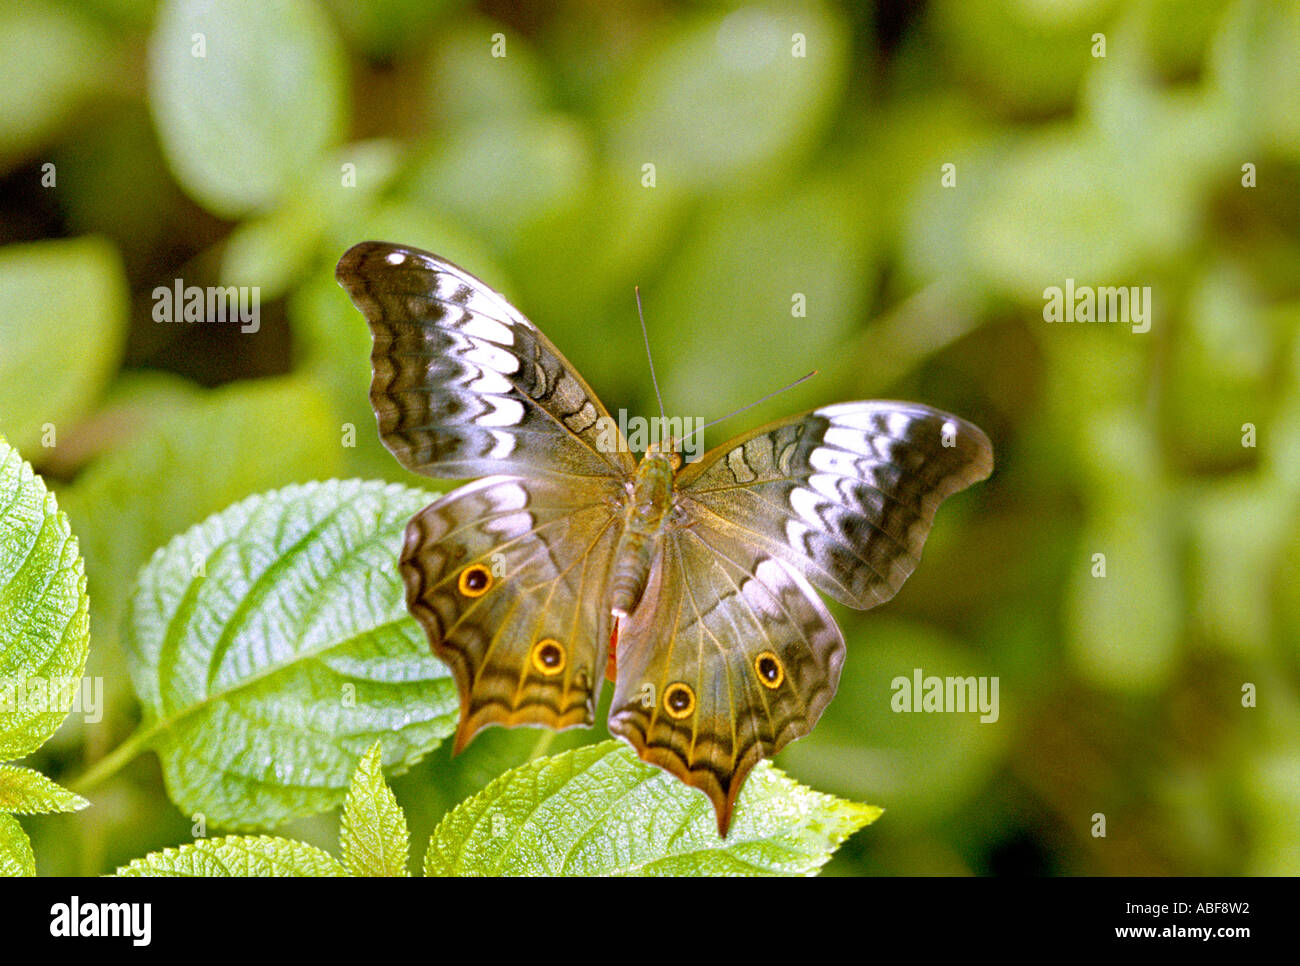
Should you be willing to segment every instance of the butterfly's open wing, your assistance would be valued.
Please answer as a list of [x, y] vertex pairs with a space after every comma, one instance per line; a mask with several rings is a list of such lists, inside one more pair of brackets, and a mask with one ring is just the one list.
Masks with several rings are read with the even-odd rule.
[[593, 392], [549, 340], [504, 298], [474, 276], [435, 255], [411, 247], [372, 241], [353, 245], [339, 261], [335, 275], [369, 323], [373, 334], [371, 400], [384, 444], [408, 469], [437, 478], [468, 478], [497, 473], [557, 476], [631, 475], [636, 466], [617, 427]]
[[755, 763], [811, 729], [836, 689], [844, 651], [843, 638], [813, 586], [854, 607], [867, 608], [891, 598], [917, 564], [937, 508], [944, 498], [989, 475], [992, 467], [992, 448], [980, 429], [946, 413], [911, 403], [861, 402], [832, 406], [766, 426], [708, 453], [678, 475], [674, 529], [666, 532], [646, 595], [620, 631], [616, 688], [609, 729], [627, 739], [643, 757], [709, 794], [724, 835], [742, 782]]
[[617, 656], [617, 681], [609, 718], [610, 731], [627, 739], [641, 757], [705, 792], [714, 805], [720, 835], [726, 835], [737, 794], [752, 767], [813, 727], [835, 692], [844, 655], [844, 638], [817, 593], [799, 571], [779, 557], [769, 556], [751, 543], [702, 527], [692, 526], [665, 536], [653, 575], [640, 604], [620, 628]]
[[604, 589], [621, 520], [609, 501], [622, 487], [614, 480], [563, 481], [494, 476], [463, 486], [421, 511], [408, 524], [400, 566], [406, 587], [408, 607], [425, 628], [436, 655], [450, 666], [460, 692], [461, 714], [455, 745], [458, 752], [476, 732], [489, 725], [543, 725], [559, 729], [593, 723], [595, 698], [603, 681], [610, 618], [604, 607]]
[[835, 405], [763, 427], [713, 450], [680, 472], [676, 486], [686, 514], [704, 525], [753, 543], [799, 569], [817, 588], [851, 607], [868, 608], [890, 599], [916, 567], [939, 504], [949, 496], [990, 475], [993, 463], [991, 443], [980, 429], [958, 417], [913, 402], [867, 401]]

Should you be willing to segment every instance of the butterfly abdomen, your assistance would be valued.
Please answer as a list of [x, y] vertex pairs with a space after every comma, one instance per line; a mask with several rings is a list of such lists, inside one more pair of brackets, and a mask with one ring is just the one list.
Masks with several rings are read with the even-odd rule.
[[649, 579], [652, 562], [657, 549], [672, 495], [674, 467], [669, 455], [651, 451], [639, 464], [632, 485], [632, 497], [627, 506], [627, 519], [615, 552], [610, 583], [610, 612], [616, 617], [625, 617], [631, 614], [640, 600]]

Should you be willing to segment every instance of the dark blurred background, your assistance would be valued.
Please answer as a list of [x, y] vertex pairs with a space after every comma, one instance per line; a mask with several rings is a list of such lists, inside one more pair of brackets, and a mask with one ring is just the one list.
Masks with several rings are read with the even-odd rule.
[[[0, 431], [47, 477], [82, 544], [92, 598], [91, 674], [104, 677], [108, 707], [95, 724], [76, 717], [31, 762], [58, 780], [70, 780], [128, 736], [139, 718], [116, 628], [134, 575], [158, 545], [236, 499], [293, 481], [351, 476], [418, 482], [379, 446], [367, 402], [369, 331], [332, 278], [336, 259], [353, 242], [374, 237], [438, 251], [500, 289], [550, 336], [614, 411], [656, 412], [632, 291], [639, 284], [668, 413], [715, 418], [817, 367], [820, 376], [707, 434], [709, 446], [766, 419], [830, 402], [873, 397], [921, 400], [977, 422], [995, 442], [995, 475], [943, 506], [920, 568], [892, 603], [866, 614], [836, 608], [850, 646], [839, 694], [814, 733], [783, 752], [778, 763], [812, 787], [885, 807], [886, 815], [847, 843], [826, 871], [843, 874], [1300, 874], [1300, 96], [1300, 4], [1279, 2], [942, 0], [851, 5], [370, 0], [17, 0], [0, 8]], [[94, 807], [74, 815], [25, 819], [42, 874], [94, 874], [194, 834], [164, 792], [155, 758], [145, 754], [89, 795]], [[417, 861], [440, 813], [528, 755], [537, 735], [493, 730], [453, 761], [445, 746], [394, 784], [412, 823]], [[894, 713], [890, 681], [923, 673], [998, 677], [1000, 716]], [[216, 320], [156, 322], [153, 290], [183, 284], [259, 287], [262, 310], [256, 332]], [[1045, 289], [1077, 285], [1150, 287], [1150, 326], [1044, 321]], [[293, 822], [285, 833], [332, 846], [336, 815]], [[559, 736], [552, 751], [605, 737], [601, 728]]]

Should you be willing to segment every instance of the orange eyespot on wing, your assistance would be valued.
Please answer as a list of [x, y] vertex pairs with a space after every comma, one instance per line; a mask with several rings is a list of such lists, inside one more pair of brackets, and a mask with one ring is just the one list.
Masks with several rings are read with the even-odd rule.
[[533, 647], [531, 653], [531, 664], [540, 673], [548, 677], [556, 675], [563, 671], [566, 663], [566, 653], [562, 644], [552, 638], [545, 638], [537, 642]]
[[695, 707], [695, 696], [693, 690], [687, 685], [681, 682], [672, 683], [665, 691], [663, 699], [663, 706], [668, 715], [673, 718], [679, 720], [686, 718], [692, 713]]
[[490, 570], [481, 564], [474, 564], [461, 571], [458, 580], [458, 588], [463, 597], [476, 598], [481, 596], [491, 589], [494, 579]]
[[785, 676], [784, 665], [774, 652], [767, 649], [755, 657], [754, 666], [760, 683], [768, 689], [775, 690], [783, 683]]

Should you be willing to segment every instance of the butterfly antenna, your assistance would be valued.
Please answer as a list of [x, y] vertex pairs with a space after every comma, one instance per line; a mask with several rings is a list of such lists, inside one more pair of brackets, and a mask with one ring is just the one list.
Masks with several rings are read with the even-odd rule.
[[638, 312], [649, 363], [650, 370], [661, 414], [662, 425], [666, 424], [666, 418], [662, 398], [656, 376], [648, 337], [648, 333], [645, 323], [639, 291], [639, 286], [635, 286], [634, 289], [636, 297]]
[[767, 394], [752, 402], [726, 415], [713, 420], [701, 426], [683, 438], [678, 442], [683, 443], [692, 437], [709, 427], [740, 414], [779, 394], [791, 389], [818, 374], [818, 370], [813, 370], [783, 387]]

